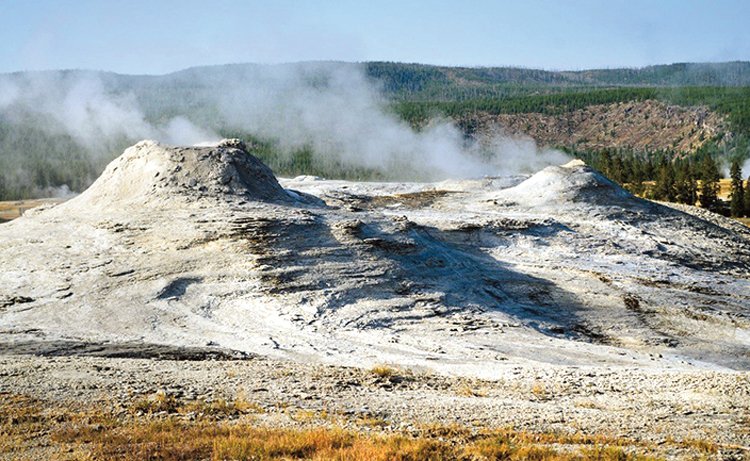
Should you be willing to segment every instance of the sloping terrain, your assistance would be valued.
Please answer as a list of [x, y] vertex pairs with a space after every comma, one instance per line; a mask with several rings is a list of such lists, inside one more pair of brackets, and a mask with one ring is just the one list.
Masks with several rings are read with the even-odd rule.
[[[369, 62], [365, 64], [368, 76], [382, 82], [386, 91], [401, 97], [424, 98], [428, 99], [451, 92], [464, 92], [468, 95], [478, 96], [514, 90], [513, 85], [536, 86], [536, 91], [545, 86], [594, 87], [639, 85], [653, 87], [688, 86], [750, 86], [750, 63], [745, 61], [719, 63], [682, 63], [649, 66], [641, 68], [597, 69], [574, 71], [550, 71], [539, 69], [504, 67], [450, 67], [390, 62]], [[210, 72], [211, 68], [195, 68], [193, 72]], [[241, 71], [243, 65], [228, 66], [233, 71]]]
[[484, 377], [497, 376], [505, 364], [635, 365], [659, 367], [724, 367], [747, 370], [750, 362], [750, 230], [719, 216], [685, 207], [678, 209], [638, 199], [580, 162], [546, 169], [530, 177], [421, 184], [354, 183], [305, 177], [280, 181], [238, 141], [225, 141], [213, 147], [172, 147], [141, 141], [115, 160], [89, 190], [64, 204], [32, 211], [0, 228], [0, 339], [6, 352], [43, 352], [58, 343], [73, 351], [133, 349], [161, 346], [246, 353], [359, 366], [385, 362]]
[[498, 130], [513, 134], [530, 135], [539, 145], [552, 146], [574, 146], [582, 150], [622, 149], [635, 152], [666, 150], [678, 152], [694, 152], [720, 133], [728, 132], [729, 127], [725, 117], [705, 107], [684, 107], [669, 105], [659, 101], [648, 100], [602, 105], [594, 105], [567, 113], [552, 115], [538, 113], [504, 114], [475, 113], [464, 118], [459, 122], [465, 126], [472, 126], [475, 132], [485, 135], [498, 134]]

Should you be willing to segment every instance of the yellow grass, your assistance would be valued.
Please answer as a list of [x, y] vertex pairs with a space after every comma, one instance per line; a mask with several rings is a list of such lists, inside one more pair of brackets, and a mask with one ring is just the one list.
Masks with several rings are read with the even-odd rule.
[[19, 201], [0, 201], [0, 222], [11, 220], [16, 218], [28, 210], [39, 206], [45, 204], [60, 203], [66, 200], [62, 199], [46, 198], [44, 199], [18, 200]]
[[[245, 417], [216, 419], [215, 415], [236, 415], [245, 404], [245, 400], [184, 403], [161, 393], [132, 402], [124, 412], [106, 405], [73, 408], [16, 395], [0, 395], [0, 458], [15, 459], [88, 460], [366, 460], [462, 460], [466, 461], [531, 459], [540, 461], [635, 460], [656, 459], [648, 455], [654, 447], [630, 440], [602, 435], [590, 435], [579, 433], [536, 433], [510, 429], [488, 429], [441, 425], [415, 426], [417, 435], [394, 432], [365, 431], [332, 427], [301, 428], [297, 427], [264, 427]], [[691, 450], [700, 457], [717, 453], [720, 447], [712, 442], [692, 439], [680, 442], [669, 439], [665, 443]], [[202, 416], [187, 418], [187, 412], [199, 411]], [[363, 425], [371, 428], [378, 425], [370, 421], [362, 421]], [[146, 413], [156, 411], [168, 413], [157, 416]]]
[[370, 370], [371, 373], [378, 377], [383, 378], [389, 378], [393, 376], [397, 375], [397, 371], [395, 368], [385, 365], [377, 365]]
[[465, 382], [458, 386], [456, 390], [457, 395], [465, 397], [486, 397], [487, 393], [486, 389], [479, 387], [475, 386]]
[[537, 399], [541, 400], [545, 400], [548, 396], [547, 388], [545, 384], [540, 381], [536, 381], [531, 388], [531, 392]]
[[130, 407], [130, 412], [138, 416], [143, 415], [150, 415], [160, 413], [175, 414], [198, 413], [204, 416], [221, 417], [234, 416], [251, 413], [263, 413], [264, 409], [257, 404], [247, 400], [244, 392], [240, 392], [234, 400], [217, 399], [212, 401], [196, 400], [185, 402], [180, 402], [174, 397], [161, 391], [153, 394], [135, 399]]

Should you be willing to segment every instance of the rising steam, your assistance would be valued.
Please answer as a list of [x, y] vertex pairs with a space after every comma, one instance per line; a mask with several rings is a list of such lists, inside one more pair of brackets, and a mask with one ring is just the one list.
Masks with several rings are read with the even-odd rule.
[[307, 63], [273, 66], [231, 66], [193, 69], [161, 77], [129, 77], [90, 72], [45, 72], [0, 76], [0, 124], [21, 125], [32, 120], [48, 134], [68, 136], [92, 158], [112, 157], [114, 148], [146, 137], [172, 144], [194, 144], [219, 139], [218, 131], [246, 133], [277, 143], [283, 156], [302, 148], [310, 148], [318, 163], [380, 171], [384, 177], [438, 180], [448, 178], [491, 176], [532, 172], [548, 164], [565, 163], [567, 156], [557, 151], [539, 150], [531, 140], [501, 136], [481, 142], [469, 140], [450, 121], [434, 120], [418, 132], [390, 112], [376, 85], [366, 78], [361, 66], [335, 63]]
[[191, 144], [217, 135], [207, 130], [202, 130], [181, 116], [176, 116], [163, 125], [148, 123], [133, 93], [116, 94], [106, 90], [100, 74], [90, 73], [77, 74], [62, 72], [45, 72], [43, 73], [17, 74], [15, 79], [0, 80], [0, 112], [5, 120], [14, 123], [27, 122], [29, 116], [46, 122], [45, 129], [53, 134], [67, 134], [83, 147], [93, 151], [108, 145], [111, 140], [121, 138], [133, 139], [154, 138], [168, 143]]

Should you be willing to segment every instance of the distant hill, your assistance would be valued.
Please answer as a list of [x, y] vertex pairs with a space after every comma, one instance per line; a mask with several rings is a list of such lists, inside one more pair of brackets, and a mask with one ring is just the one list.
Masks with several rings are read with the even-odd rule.
[[[390, 62], [347, 63], [343, 62], [308, 62], [276, 65], [238, 64], [195, 67], [164, 75], [126, 75], [107, 72], [72, 70], [59, 71], [0, 74], [0, 81], [23, 81], [31, 77], [37, 80], [54, 82], [60, 92], [81, 79], [96, 78], [102, 82], [107, 93], [115, 94], [132, 93], [147, 110], [147, 115], [157, 119], [165, 112], [176, 112], [189, 109], [201, 110], [210, 99], [226, 85], [253, 78], [268, 71], [282, 73], [292, 68], [303, 73], [313, 84], [318, 79], [322, 84], [333, 69], [364, 70], [365, 74], [386, 97], [399, 101], [454, 102], [503, 99], [554, 94], [588, 93], [604, 89], [631, 89], [615, 97], [627, 100], [648, 96], [687, 87], [705, 89], [698, 99], [710, 97], [705, 88], [731, 88], [750, 87], [750, 62], [738, 61], [721, 63], [681, 63], [634, 68], [600, 69], [573, 71], [554, 71], [508, 67], [452, 67]], [[536, 112], [535, 108], [530, 107], [518, 112]], [[594, 101], [600, 103], [614, 101]], [[735, 90], [728, 90], [731, 95]]]
[[[736, 61], [719, 63], [680, 63], [633, 68], [598, 69], [571, 71], [556, 71], [511, 67], [452, 67], [410, 63], [382, 62], [349, 63], [343, 62], [308, 62], [288, 64], [266, 65], [248, 63], [194, 67], [163, 75], [129, 75], [107, 72], [72, 70], [30, 73], [39, 75], [58, 73], [68, 82], [87, 77], [98, 77], [104, 82], [108, 90], [116, 92], [133, 91], [140, 96], [156, 96], [161, 90], [178, 91], [193, 95], [215, 85], [250, 77], [268, 69], [301, 68], [312, 78], [322, 75], [332, 68], [363, 68], [365, 73], [388, 97], [397, 98], [434, 100], [437, 96], [449, 101], [488, 96], [503, 96], [576, 90], [583, 91], [596, 88], [637, 87], [671, 88], [682, 87], [750, 87], [750, 61]], [[24, 78], [28, 73], [18, 72], [9, 74], [0, 74], [0, 79]]]
[[750, 86], [750, 62], [739, 61], [720, 63], [680, 63], [639, 68], [599, 69], [575, 71], [553, 71], [508, 67], [451, 67], [385, 62], [365, 62], [367, 75], [380, 82], [386, 93], [392, 96], [416, 99], [423, 98], [430, 99], [439, 96], [449, 99], [517, 94], [554, 89], [558, 87], [575, 88], [643, 86], [650, 87], [715, 86], [729, 87]]

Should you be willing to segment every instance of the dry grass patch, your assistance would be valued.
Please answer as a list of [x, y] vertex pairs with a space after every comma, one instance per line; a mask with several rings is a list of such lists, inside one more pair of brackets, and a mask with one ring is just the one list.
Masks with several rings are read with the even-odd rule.
[[593, 409], [601, 410], [602, 406], [592, 399], [588, 398], [579, 398], [574, 400], [573, 404], [576, 408]]
[[305, 423], [309, 423], [322, 420], [325, 419], [320, 416], [327, 413], [319, 412], [314, 410], [299, 409], [291, 413], [292, 419], [298, 422]]
[[17, 218], [30, 209], [47, 204], [56, 204], [64, 202], [67, 199], [44, 198], [46, 199], [33, 199], [9, 201], [0, 201], [0, 223]]
[[459, 385], [455, 388], [456, 394], [463, 397], [486, 397], [488, 394], [487, 389], [465, 382]]
[[387, 379], [398, 375], [398, 371], [396, 368], [386, 365], [376, 365], [369, 371], [374, 375], [379, 378]]
[[[455, 460], [472, 461], [501, 459], [506, 460], [572, 461], [603, 460], [633, 461], [651, 459], [640, 455], [630, 454], [620, 447], [604, 446], [587, 446], [579, 449], [561, 450], [548, 446], [522, 443], [504, 435], [481, 435], [468, 442], [396, 435], [380, 435], [368, 436], [340, 429], [314, 429], [306, 430], [261, 428], [247, 425], [211, 424], [202, 423], [190, 424], [172, 419], [168, 420], [126, 424], [113, 430], [99, 433], [98, 438], [87, 443], [88, 455], [95, 459], [134, 459], [185, 460], [191, 459], [234, 460], [332, 460], [374, 461], [381, 460]], [[76, 443], [78, 439], [74, 438], [64, 442]]]
[[239, 393], [234, 400], [217, 399], [209, 401], [201, 400], [180, 401], [172, 395], [160, 391], [153, 394], [136, 399], [130, 406], [131, 413], [138, 415], [152, 415], [160, 413], [175, 414], [199, 414], [203, 416], [226, 417], [249, 413], [263, 413], [264, 409], [256, 403], [248, 401], [244, 393]]
[[667, 443], [674, 444], [687, 448], [689, 448], [705, 456], [716, 455], [719, 451], [721, 447], [717, 444], [708, 440], [689, 438], [679, 441], [676, 440], [671, 437], [667, 437]]
[[162, 391], [160, 391], [153, 394], [136, 399], [132, 404], [130, 409], [133, 413], [140, 414], [153, 414], [162, 412], [171, 413], [176, 413], [181, 406], [175, 397]]
[[[632, 441], [608, 436], [573, 433], [536, 433], [506, 429], [489, 429], [441, 425], [423, 426], [415, 434], [375, 431], [375, 435], [341, 428], [277, 428], [261, 427], [246, 419], [216, 418], [234, 412], [238, 404], [227, 402], [206, 404], [215, 409], [214, 414], [201, 407], [201, 416], [191, 420], [179, 413], [190, 406], [158, 394], [146, 402], [133, 402], [130, 411], [120, 411], [104, 405], [76, 409], [15, 395], [0, 395], [0, 459], [94, 460], [352, 460], [457, 460], [464, 461], [532, 459], [542, 461], [646, 461], [653, 447]], [[671, 444], [699, 454], [715, 454], [720, 447], [708, 441], [690, 440], [682, 442], [666, 441]], [[132, 408], [140, 408], [141, 414], [133, 413]]]
[[531, 389], [531, 393], [539, 400], [546, 400], [550, 398], [550, 396], [548, 392], [547, 387], [544, 382], [538, 381], [532, 385]]
[[387, 421], [384, 419], [376, 416], [370, 415], [362, 415], [357, 417], [355, 421], [356, 424], [361, 427], [369, 427], [378, 428], [387, 426]]

